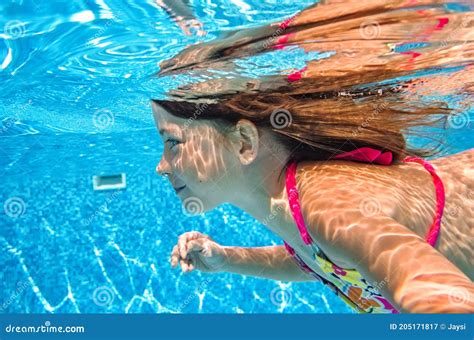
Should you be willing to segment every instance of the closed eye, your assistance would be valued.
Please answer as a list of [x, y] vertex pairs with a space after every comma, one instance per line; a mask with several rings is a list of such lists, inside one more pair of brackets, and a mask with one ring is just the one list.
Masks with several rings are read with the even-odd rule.
[[175, 146], [181, 143], [181, 142], [178, 141], [174, 139], [170, 138], [169, 138], [164, 142], [167, 143], [169, 142], [171, 144], [170, 149], [171, 149]]

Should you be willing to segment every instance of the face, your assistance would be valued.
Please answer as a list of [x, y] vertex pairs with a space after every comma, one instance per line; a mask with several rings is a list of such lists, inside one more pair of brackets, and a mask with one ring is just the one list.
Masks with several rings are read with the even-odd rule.
[[232, 151], [232, 147], [224, 136], [213, 123], [207, 120], [197, 120], [180, 118], [172, 115], [152, 101], [153, 114], [157, 128], [164, 144], [164, 149], [161, 159], [156, 168], [157, 174], [169, 173], [168, 178], [180, 199], [185, 202], [195, 201], [200, 213], [208, 211], [229, 200], [228, 193], [234, 191], [237, 176], [234, 171], [238, 161]]

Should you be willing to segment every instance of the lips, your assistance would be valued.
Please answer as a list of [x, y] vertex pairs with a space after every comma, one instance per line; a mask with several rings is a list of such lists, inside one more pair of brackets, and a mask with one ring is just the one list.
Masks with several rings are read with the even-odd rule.
[[187, 186], [185, 185], [183, 185], [183, 186], [175, 188], [174, 188], [176, 192], [177, 193], [178, 193]]

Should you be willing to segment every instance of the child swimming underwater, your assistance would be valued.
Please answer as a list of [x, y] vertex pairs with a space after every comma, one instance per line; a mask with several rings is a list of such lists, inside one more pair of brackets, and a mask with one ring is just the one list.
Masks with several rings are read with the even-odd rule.
[[[355, 2], [350, 10], [330, 1], [309, 8], [289, 21], [233, 34], [220, 41], [194, 46], [162, 65], [161, 74], [219, 67], [235, 58], [298, 46], [307, 52], [313, 49], [343, 51], [338, 38], [347, 37], [371, 14], [384, 29], [376, 39], [360, 40], [339, 58], [310, 61], [306, 67], [281, 76], [262, 77], [259, 81], [245, 77], [204, 82], [179, 89], [167, 99], [152, 100], [153, 115], [166, 147], [156, 171], [168, 177], [181, 200], [195, 196], [202, 202], [203, 212], [227, 202], [245, 210], [284, 240], [284, 245], [252, 248], [221, 246], [208, 235], [193, 231], [182, 234], [171, 253], [171, 266], [180, 266], [183, 271], [229, 272], [287, 281], [322, 281], [356, 311], [363, 313], [474, 313], [474, 279], [472, 246], [474, 218], [474, 149], [428, 161], [422, 158], [437, 153], [409, 147], [405, 137], [414, 128], [434, 126], [451, 115], [450, 109], [438, 102], [421, 103], [419, 94], [412, 87], [432, 86], [435, 78], [406, 81], [400, 78], [431, 67], [446, 67], [454, 62], [466, 76], [459, 90], [471, 89], [473, 49], [469, 23], [455, 33], [465, 42], [462, 46], [452, 41], [442, 46], [436, 43], [452, 32], [443, 30], [448, 23], [461, 22], [473, 14], [469, 11], [454, 11], [442, 1]], [[427, 44], [397, 50], [407, 39], [407, 32], [414, 34], [409, 37]]]

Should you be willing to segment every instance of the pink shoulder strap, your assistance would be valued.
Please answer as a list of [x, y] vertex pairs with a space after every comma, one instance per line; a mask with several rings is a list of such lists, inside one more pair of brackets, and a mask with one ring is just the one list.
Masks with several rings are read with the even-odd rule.
[[428, 243], [434, 247], [438, 238], [440, 230], [441, 221], [445, 204], [445, 193], [444, 186], [441, 179], [437, 174], [433, 166], [426, 161], [418, 157], [408, 156], [402, 161], [407, 162], [415, 162], [423, 165], [426, 170], [430, 173], [433, 179], [434, 184], [436, 193], [436, 213], [433, 221], [431, 225], [425, 238]]
[[[404, 159], [403, 162], [415, 162], [421, 164], [431, 175], [434, 182], [436, 193], [436, 213], [432, 225], [431, 225], [425, 238], [430, 245], [434, 246], [439, 236], [441, 221], [445, 204], [445, 193], [442, 181], [431, 164], [421, 158], [409, 156]], [[292, 160], [288, 165], [286, 172], [286, 189], [291, 212], [303, 240], [305, 244], [311, 244], [313, 241], [306, 227], [303, 216], [301, 212], [298, 193], [296, 185], [296, 177], [297, 163]], [[386, 165], [391, 165], [393, 158], [391, 152], [383, 152], [371, 148], [365, 147], [337, 155], [332, 159], [341, 159]], [[291, 253], [295, 253], [291, 248], [285, 243], [285, 247]]]
[[312, 239], [307, 230], [300, 208], [299, 198], [297, 189], [296, 184], [296, 174], [297, 164], [295, 161], [291, 161], [286, 171], [286, 189], [290, 207], [291, 212], [294, 219], [299, 230], [301, 236], [305, 244], [312, 244]]

